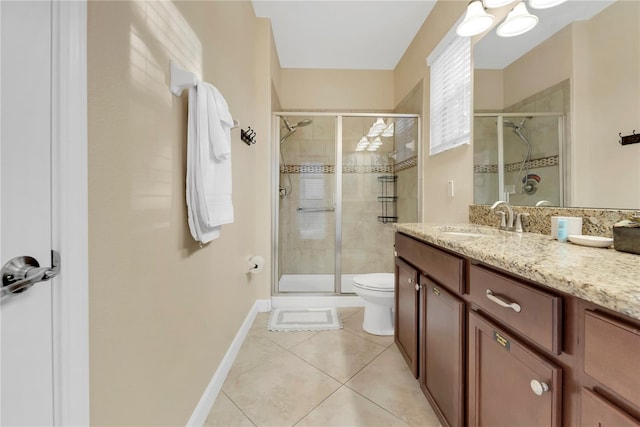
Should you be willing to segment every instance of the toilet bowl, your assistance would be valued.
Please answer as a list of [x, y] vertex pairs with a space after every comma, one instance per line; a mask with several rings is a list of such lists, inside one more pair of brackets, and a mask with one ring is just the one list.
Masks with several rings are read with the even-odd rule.
[[375, 335], [394, 335], [394, 316], [393, 312], [394, 302], [394, 273], [374, 273], [361, 275], [354, 277], [353, 282], [354, 292], [364, 300], [365, 304], [363, 328], [366, 332]]

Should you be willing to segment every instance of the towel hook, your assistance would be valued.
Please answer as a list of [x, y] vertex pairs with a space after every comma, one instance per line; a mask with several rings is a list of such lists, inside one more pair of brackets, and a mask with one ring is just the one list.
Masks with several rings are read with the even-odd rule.
[[627, 145], [631, 144], [640, 143], [640, 134], [636, 134], [636, 129], [633, 129], [632, 133], [633, 134], [624, 136], [619, 131], [619, 138], [620, 136], [619, 143], [622, 145]]

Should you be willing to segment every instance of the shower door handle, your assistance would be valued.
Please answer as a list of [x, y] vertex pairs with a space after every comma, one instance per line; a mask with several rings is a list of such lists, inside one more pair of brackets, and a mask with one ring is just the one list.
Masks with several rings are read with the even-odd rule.
[[316, 208], [306, 208], [298, 207], [297, 210], [298, 213], [304, 213], [325, 212], [332, 212], [336, 211], [334, 207]]

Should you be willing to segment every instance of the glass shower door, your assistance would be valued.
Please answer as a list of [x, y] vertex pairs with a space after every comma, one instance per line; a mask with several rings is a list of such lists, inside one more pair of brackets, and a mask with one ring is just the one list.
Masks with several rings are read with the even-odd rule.
[[308, 292], [313, 293], [334, 292], [336, 207], [335, 202], [336, 174], [335, 168], [336, 148], [336, 119], [332, 116], [288, 116], [279, 118], [280, 131], [279, 196], [279, 269], [278, 292]]
[[417, 118], [361, 116], [344, 116], [342, 120], [342, 163], [341, 208], [339, 250], [339, 259], [341, 274], [341, 293], [353, 293], [353, 277], [360, 274], [375, 273], [392, 273], [395, 269], [393, 252], [394, 232], [392, 222], [416, 222], [418, 217], [417, 202], [417, 149], [418, 131]]

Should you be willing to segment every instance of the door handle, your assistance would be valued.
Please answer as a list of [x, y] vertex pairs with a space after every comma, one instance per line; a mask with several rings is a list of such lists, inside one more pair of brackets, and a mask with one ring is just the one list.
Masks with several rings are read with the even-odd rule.
[[57, 275], [60, 269], [60, 256], [58, 252], [51, 250], [51, 267], [40, 267], [39, 263], [35, 258], [28, 256], [21, 256], [13, 258], [5, 264], [0, 272], [2, 279], [2, 288], [0, 288], [0, 300], [10, 295], [23, 292], [36, 283], [49, 280]]

